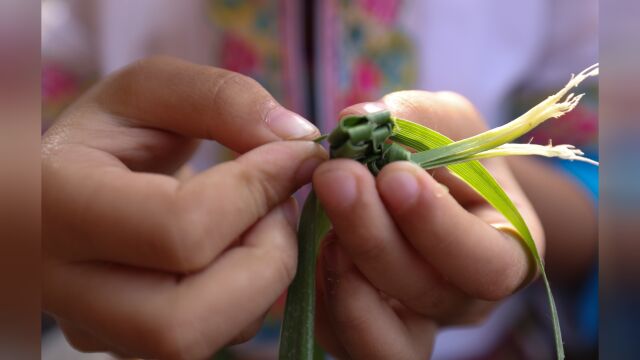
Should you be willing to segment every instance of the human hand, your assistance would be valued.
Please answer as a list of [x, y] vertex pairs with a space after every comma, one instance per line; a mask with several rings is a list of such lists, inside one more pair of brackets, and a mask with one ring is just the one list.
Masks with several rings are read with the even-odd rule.
[[[397, 162], [387, 165], [375, 179], [366, 168], [355, 161], [339, 159], [325, 162], [314, 172], [313, 184], [318, 197], [334, 226], [334, 233], [325, 240], [318, 273], [317, 332], [321, 343], [339, 358], [372, 359], [425, 359], [431, 352], [434, 336], [439, 326], [476, 323], [487, 316], [497, 301], [507, 297], [535, 276], [535, 264], [530, 260], [524, 245], [507, 230], [498, 232], [495, 227], [509, 229], [507, 220], [463, 182], [443, 169], [428, 172], [409, 162]], [[467, 100], [453, 93], [432, 93], [420, 91], [403, 91], [387, 95], [378, 103], [359, 104], [344, 110], [342, 116], [388, 109], [395, 116], [423, 124], [456, 140], [482, 132], [487, 128], [479, 114]], [[513, 201], [529, 226], [539, 251], [544, 254], [544, 233], [536, 215], [503, 159], [482, 161]]]
[[[277, 141], [296, 139], [312, 139], [318, 135], [317, 128], [278, 104], [257, 82], [239, 74], [165, 58], [154, 58], [133, 64], [98, 84], [73, 105], [44, 136], [42, 148], [43, 262], [43, 309], [57, 318], [71, 345], [83, 351], [109, 351], [125, 356], [180, 359], [203, 359], [224, 345], [247, 338], [258, 329], [262, 317], [288, 285], [295, 273], [297, 253], [295, 236], [296, 204], [290, 197], [302, 185], [310, 181], [314, 168], [327, 157], [321, 147], [309, 141]], [[244, 155], [183, 181], [171, 176], [191, 156], [197, 145], [196, 137], [215, 140]]]

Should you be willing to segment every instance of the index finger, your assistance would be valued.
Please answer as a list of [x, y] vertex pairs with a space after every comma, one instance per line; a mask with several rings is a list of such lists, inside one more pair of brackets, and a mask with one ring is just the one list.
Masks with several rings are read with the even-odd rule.
[[[469, 295], [487, 300], [498, 300], [510, 294], [519, 288], [535, 267], [529, 256], [523, 243], [514, 238], [508, 237], [492, 227], [482, 219], [463, 208], [447, 191], [422, 169], [415, 165], [407, 162], [397, 162], [384, 167], [377, 180], [378, 189], [390, 213], [405, 236], [421, 254], [440, 274]], [[539, 252], [544, 253], [544, 244], [540, 234], [534, 234]], [[495, 210], [486, 216], [494, 216]]]
[[58, 154], [61, 158], [43, 163], [43, 174], [48, 180], [43, 183], [43, 237], [55, 236], [42, 244], [51, 252], [61, 257], [76, 261], [99, 260], [176, 272], [191, 272], [206, 266], [223, 250], [275, 206], [288, 198], [301, 186], [308, 182], [315, 167], [327, 157], [320, 145], [305, 141], [274, 142], [257, 148], [233, 160], [214, 167], [182, 183], [166, 175], [132, 172], [113, 159], [108, 163], [108, 155], [96, 150], [84, 152], [87, 164], [75, 164], [70, 154]]

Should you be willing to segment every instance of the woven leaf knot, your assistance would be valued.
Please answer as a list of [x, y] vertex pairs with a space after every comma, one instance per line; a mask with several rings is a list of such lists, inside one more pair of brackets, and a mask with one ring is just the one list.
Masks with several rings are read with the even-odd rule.
[[384, 111], [358, 116], [348, 116], [341, 119], [337, 128], [329, 135], [330, 151], [331, 158], [350, 158], [365, 164], [373, 174], [377, 174], [385, 165], [391, 162], [410, 159], [411, 153], [400, 145], [386, 141], [392, 135], [394, 124], [388, 111]]

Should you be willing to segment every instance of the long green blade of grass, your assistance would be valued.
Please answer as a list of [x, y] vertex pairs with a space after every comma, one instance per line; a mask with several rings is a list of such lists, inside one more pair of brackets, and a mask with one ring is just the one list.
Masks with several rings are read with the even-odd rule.
[[283, 321], [279, 356], [279, 360], [307, 359], [311, 360], [321, 355], [319, 347], [314, 345], [314, 322], [316, 297], [315, 292], [315, 282], [316, 262], [319, 250], [320, 242], [330, 229], [331, 225], [314, 192], [310, 191], [303, 207], [298, 232], [298, 263], [296, 275], [288, 290]]
[[[544, 265], [528, 227], [516, 207], [501, 187], [489, 172], [477, 161], [470, 161], [446, 166], [450, 170], [475, 190], [490, 204], [504, 215], [515, 228], [523, 239], [531, 255], [539, 268], [545, 287], [551, 312], [556, 348], [557, 358], [560, 360], [564, 359], [564, 352], [558, 316], [550, 285], [545, 272]], [[454, 143], [451, 139], [435, 131], [415, 123], [402, 119], [394, 118], [395, 126], [391, 139], [397, 142], [410, 147], [418, 151], [422, 151], [439, 148]]]

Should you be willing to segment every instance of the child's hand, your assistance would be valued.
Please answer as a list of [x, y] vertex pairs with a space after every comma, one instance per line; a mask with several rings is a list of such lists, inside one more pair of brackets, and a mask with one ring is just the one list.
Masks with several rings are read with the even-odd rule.
[[[486, 316], [497, 301], [506, 297], [531, 280], [535, 267], [521, 241], [493, 227], [509, 223], [471, 189], [445, 170], [427, 172], [407, 161], [388, 164], [375, 179], [363, 165], [351, 160], [332, 160], [321, 165], [314, 174], [313, 183], [317, 194], [334, 226], [335, 234], [329, 237], [323, 250], [319, 276], [318, 325], [321, 340], [327, 349], [341, 357], [360, 359], [413, 359], [429, 357], [437, 326], [478, 322]], [[341, 116], [387, 108], [396, 116], [424, 124], [456, 140], [481, 132], [487, 128], [477, 112], [469, 102], [455, 94], [409, 91], [390, 94], [379, 104], [360, 104], [345, 110]], [[544, 254], [544, 235], [538, 218], [503, 160], [495, 159], [484, 162], [517, 206], [530, 227], [540, 253]]]
[[[310, 181], [314, 168], [327, 157], [321, 147], [309, 141], [274, 142], [283, 139], [312, 139], [319, 134], [314, 126], [282, 107], [252, 79], [231, 72], [159, 57], [134, 64], [97, 85], [61, 117], [44, 136], [42, 150], [43, 192], [43, 307], [57, 319], [71, 344], [83, 351], [110, 351], [123, 355], [156, 358], [202, 359], [226, 344], [248, 338], [256, 331], [266, 311], [287, 287], [295, 271], [297, 253], [295, 236], [296, 204], [290, 197], [298, 187]], [[216, 140], [244, 155], [181, 182], [171, 176], [190, 157], [197, 144], [196, 137]]]

